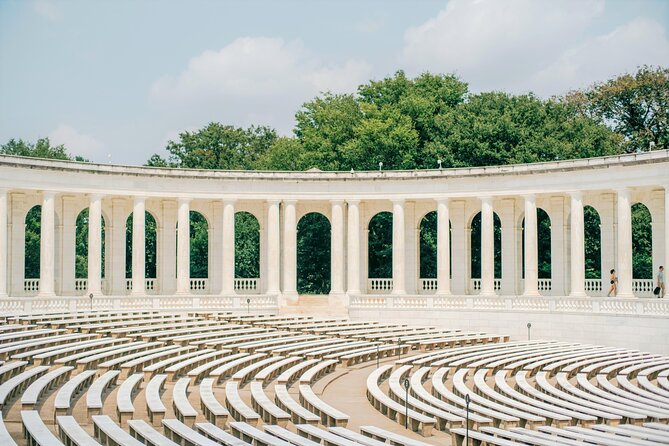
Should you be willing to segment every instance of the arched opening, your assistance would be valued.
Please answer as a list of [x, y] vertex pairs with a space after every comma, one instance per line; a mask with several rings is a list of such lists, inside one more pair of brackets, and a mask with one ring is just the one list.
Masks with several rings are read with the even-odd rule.
[[[473, 218], [471, 222], [471, 278], [481, 279], [481, 225], [482, 217], [480, 211]], [[494, 278], [499, 280], [502, 276], [502, 230], [501, 221], [497, 213], [493, 213], [494, 227]]]
[[205, 217], [200, 213], [196, 211], [190, 211], [189, 215], [190, 227], [190, 278], [208, 278], [209, 274], [208, 265], [209, 255], [209, 242], [208, 223]]
[[301, 294], [328, 294], [331, 286], [331, 239], [331, 229], [329, 220], [320, 213], [313, 212], [305, 215], [300, 219], [297, 225], [297, 291]]
[[368, 278], [392, 278], [392, 251], [393, 225], [391, 212], [380, 212], [373, 216], [368, 225]]
[[585, 274], [585, 279], [601, 279], [601, 220], [599, 214], [595, 208], [591, 206], [585, 206], [583, 210], [584, 212], [584, 240]]
[[642, 203], [635, 203], [631, 208], [632, 232], [633, 273], [633, 279], [653, 279], [652, 252], [652, 219], [651, 214], [647, 207]]
[[[550, 279], [552, 275], [551, 246], [551, 221], [549, 216], [542, 208], [537, 208], [537, 257], [538, 279]], [[525, 218], [522, 219], [522, 231], [523, 231], [521, 247], [521, 254], [522, 258], [521, 267], [521, 276], [524, 280], [525, 270]]]
[[260, 278], [260, 226], [256, 217], [251, 213], [242, 211], [235, 214], [235, 278]]
[[[157, 228], [156, 221], [150, 212], [145, 211], [145, 278], [156, 278], [157, 254]], [[126, 278], [132, 278], [132, 246], [133, 224], [133, 214], [131, 213], [126, 221]]]
[[[437, 255], [438, 251], [437, 238], [437, 228], [438, 220], [436, 211], [431, 211], [422, 218], [419, 226], [420, 242], [420, 263], [419, 267], [420, 271], [420, 278], [425, 279], [432, 279], [437, 278]], [[449, 222], [449, 241], [451, 240], [450, 221]], [[452, 254], [452, 248], [449, 252], [449, 259]], [[450, 249], [451, 243], [448, 244]]]
[[[75, 224], [75, 278], [88, 278], [88, 241], [89, 219], [89, 209], [85, 207], [78, 215]], [[101, 216], [101, 277], [105, 278], [105, 223], [104, 216]]]
[[41, 205], [36, 205], [29, 210], [25, 218], [25, 232], [24, 241], [25, 245], [24, 276], [27, 279], [40, 279], [40, 256], [41, 252], [40, 248], [41, 234]]

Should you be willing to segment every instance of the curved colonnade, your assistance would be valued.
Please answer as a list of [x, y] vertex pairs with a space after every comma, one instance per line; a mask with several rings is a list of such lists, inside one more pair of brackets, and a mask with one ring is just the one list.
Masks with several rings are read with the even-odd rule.
[[[669, 152], [658, 151], [640, 154], [513, 166], [415, 171], [359, 172], [236, 172], [180, 170], [90, 164], [0, 156], [0, 223], [0, 297], [36, 296], [43, 298], [81, 296], [105, 297], [188, 296], [192, 295], [233, 297], [242, 294], [280, 298], [279, 306], [297, 302], [296, 234], [298, 223], [304, 215], [318, 211], [331, 222], [331, 297], [347, 306], [347, 297], [384, 294], [399, 296], [427, 295], [446, 296], [603, 296], [608, 288], [608, 269], [615, 268], [618, 274], [618, 298], [648, 297], [654, 285], [651, 278], [633, 278], [631, 205], [641, 202], [652, 217], [652, 271], [669, 262], [669, 231], [664, 230], [669, 219]], [[260, 230], [260, 278], [235, 278], [235, 214], [246, 211], [256, 217]], [[368, 278], [368, 224], [380, 212], [392, 212], [392, 278]], [[189, 217], [194, 210], [206, 220], [209, 235], [208, 278], [190, 278]], [[601, 221], [601, 279], [585, 279], [584, 206], [594, 207]], [[432, 211], [437, 213], [437, 278], [420, 278], [420, 226], [424, 216]], [[39, 278], [25, 278], [25, 218], [32, 206], [41, 206]], [[88, 278], [74, 279], [74, 235], [77, 216], [88, 208]], [[550, 218], [550, 278], [538, 277], [537, 209]], [[147, 277], [144, 241], [147, 211], [156, 223], [155, 277]], [[495, 277], [494, 220], [501, 222], [501, 277]], [[126, 222], [132, 213], [132, 263], [130, 278], [126, 278]], [[472, 220], [480, 214], [480, 248], [471, 245]], [[480, 253], [480, 278], [475, 278], [470, 266], [474, 248]]]
[[627, 349], [545, 340], [511, 341], [507, 335], [424, 326], [303, 316], [242, 315], [226, 312], [169, 313], [151, 310], [37, 314], [9, 317], [0, 324], [0, 440], [7, 445], [89, 445], [179, 445], [355, 446], [463, 444], [465, 436], [481, 445], [669, 445], [669, 357]]

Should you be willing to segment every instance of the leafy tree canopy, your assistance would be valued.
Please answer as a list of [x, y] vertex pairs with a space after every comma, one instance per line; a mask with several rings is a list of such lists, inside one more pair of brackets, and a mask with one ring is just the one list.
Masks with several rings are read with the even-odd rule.
[[63, 145], [53, 146], [50, 142], [49, 138], [39, 138], [36, 143], [27, 142], [21, 139], [11, 139], [6, 143], [0, 146], [0, 154], [51, 159], [70, 160], [87, 162], [83, 157], [70, 155]]

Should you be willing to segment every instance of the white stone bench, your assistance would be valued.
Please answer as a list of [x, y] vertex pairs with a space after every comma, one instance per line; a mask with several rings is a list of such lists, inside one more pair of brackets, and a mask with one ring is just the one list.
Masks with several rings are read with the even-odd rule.
[[188, 400], [188, 387], [191, 381], [186, 377], [180, 379], [174, 384], [172, 396], [173, 402], [173, 408], [176, 418], [183, 423], [191, 427], [194, 425], [198, 413]]
[[173, 345], [171, 349], [157, 350], [151, 354], [138, 357], [123, 363], [120, 366], [121, 373], [120, 378], [124, 379], [131, 374], [136, 372], [140, 368], [151, 365], [166, 358], [170, 359], [181, 354], [193, 351], [196, 347], [174, 347]]
[[251, 380], [257, 371], [267, 366], [277, 362], [285, 358], [281, 356], [273, 356], [252, 363], [240, 369], [233, 373], [230, 379], [239, 383], [240, 386], [242, 386], [247, 382]]
[[92, 338], [95, 335], [81, 334], [66, 334], [64, 335], [60, 335], [43, 337], [35, 340], [27, 341], [20, 341], [16, 343], [7, 344], [5, 347], [0, 348], [0, 360], [6, 360], [13, 355], [18, 354], [36, 349], [40, 349], [47, 346], [62, 345]]
[[141, 342], [127, 342], [128, 338], [116, 338], [119, 342], [106, 346], [100, 346], [87, 350], [82, 351], [64, 356], [57, 359], [53, 360], [53, 364], [64, 365], [76, 365], [76, 361], [106, 352], [110, 352], [122, 347], [139, 346], [144, 344]]
[[[492, 435], [473, 430], [469, 430], [468, 434], [470, 439], [491, 446], [516, 446], [522, 444]], [[458, 446], [466, 446], [464, 443], [466, 431], [462, 428], [459, 428], [450, 430], [452, 437], [453, 445]]]
[[290, 443], [262, 431], [244, 422], [231, 422], [230, 427], [232, 434], [236, 437], [250, 444], [257, 446], [292, 446]]
[[30, 369], [28, 369], [12, 377], [0, 384], [0, 412], [4, 411], [4, 410], [13, 398], [28, 385], [43, 375], [48, 371], [49, 367], [45, 366], [37, 366]]
[[8, 379], [24, 371], [28, 361], [14, 361], [10, 362], [4, 363], [0, 366], [0, 382], [3, 382]]
[[301, 358], [297, 357], [288, 357], [267, 366], [255, 374], [254, 380], [261, 382], [265, 386], [280, 374], [286, 369], [292, 366], [296, 363], [301, 362]]
[[[159, 354], [169, 353], [176, 347], [172, 346], [152, 346], [151, 348], [134, 352], [124, 354], [100, 363], [97, 366], [99, 370], [103, 373], [109, 370], [120, 368], [122, 364], [138, 359], [142, 359]], [[122, 371], [119, 379], [124, 379]]]
[[267, 397], [263, 389], [262, 382], [255, 381], [250, 384], [252, 406], [255, 411], [260, 414], [261, 418], [268, 424], [274, 424], [285, 427], [291, 419], [291, 415], [279, 407]]
[[21, 396], [21, 406], [22, 410], [35, 410], [39, 400], [43, 394], [55, 386], [59, 385], [63, 381], [68, 379], [73, 368], [69, 366], [59, 367], [41, 376], [34, 381], [26, 388]]
[[[392, 344], [360, 349], [350, 352], [344, 352], [332, 355], [333, 358], [339, 359], [343, 367], [349, 367], [360, 363], [375, 360], [378, 355], [378, 359], [394, 356], [401, 352], [402, 356], [408, 354], [411, 347], [403, 343], [402, 345]], [[324, 357], [328, 359], [332, 356], [328, 355]]]
[[349, 420], [349, 416], [329, 405], [316, 396], [311, 387], [305, 384], [300, 384], [299, 386], [300, 404], [314, 413], [320, 416], [322, 424], [328, 426], [336, 426], [345, 427]]
[[229, 415], [228, 411], [218, 400], [215, 396], [213, 389], [214, 379], [212, 378], [204, 378], [200, 384], [199, 389], [202, 412], [207, 420], [217, 426], [224, 427]]
[[192, 429], [187, 425], [176, 419], [164, 419], [162, 422], [166, 436], [175, 442], [183, 446], [189, 446], [193, 445], [200, 446], [221, 446], [218, 442], [211, 439]]
[[323, 441], [324, 444], [328, 446], [358, 446], [357, 442], [349, 440], [343, 436], [335, 434], [319, 428], [317, 426], [306, 424], [298, 424], [296, 426], [298, 434], [312, 441], [317, 442]]
[[49, 430], [42, 420], [38, 411], [32, 410], [27, 411], [21, 411], [20, 413], [22, 424], [23, 434], [28, 446], [64, 446], [62, 442]]
[[592, 429], [599, 431], [621, 436], [638, 438], [643, 441], [649, 441], [666, 444], [669, 443], [669, 433], [646, 427], [631, 425], [610, 426], [606, 425], [593, 425]]
[[262, 358], [266, 357], [266, 355], [261, 353], [255, 353], [257, 354], [249, 355], [245, 354], [241, 357], [225, 363], [217, 367], [209, 372], [209, 376], [216, 379], [215, 385], [218, 383], [245, 366], [246, 364], [251, 363]]
[[382, 441], [387, 441], [394, 446], [428, 446], [428, 444], [408, 437], [373, 426], [360, 426], [360, 432], [364, 435]]
[[232, 418], [236, 420], [245, 422], [254, 426], [257, 425], [260, 418], [260, 415], [256, 412], [244, 402], [239, 394], [238, 382], [234, 381], [227, 381], [225, 386], [226, 406]]
[[[256, 333], [263, 333], [269, 330], [255, 327], [250, 327], [246, 325], [229, 326], [224, 325], [215, 330], [212, 330], [208, 333], [182, 335], [170, 337], [169, 339], [165, 338], [164, 340], [176, 345], [196, 345], [200, 347], [204, 345], [208, 340], [224, 338], [229, 338], [236, 336], [246, 335]], [[158, 338], [159, 342], [164, 338]]]
[[318, 424], [321, 419], [319, 415], [315, 414], [297, 402], [289, 393], [285, 384], [277, 384], [274, 388], [276, 405], [287, 412], [291, 414], [291, 419], [294, 424]]
[[[465, 410], [460, 407], [450, 404], [436, 397], [423, 387], [423, 383], [427, 378], [430, 371], [430, 367], [422, 367], [410, 376], [410, 383], [411, 391], [409, 395], [409, 400], [414, 409], [424, 414], [434, 416], [438, 422], [440, 427], [459, 427], [463, 426], [467, 416]], [[493, 419], [484, 417], [474, 412], [470, 412], [469, 415], [470, 428], [473, 428], [493, 424]]]
[[0, 345], [10, 344], [17, 341], [29, 339], [34, 339], [52, 335], [52, 334], [61, 333], [65, 332], [65, 330], [43, 329], [34, 329], [32, 330], [25, 330], [18, 332], [14, 332], [10, 333], [0, 334]]
[[74, 417], [70, 416], [57, 416], [56, 421], [60, 438], [66, 446], [100, 446], [100, 444], [84, 430]]
[[[150, 365], [144, 367], [143, 372], [145, 376], [145, 381], [147, 381], [156, 373], [165, 373], [168, 378], [168, 381], [172, 382], [183, 373], [190, 369], [213, 359], [217, 358], [226, 354], [226, 351], [215, 351], [207, 349], [193, 351], [176, 356], [172, 358], [168, 358]], [[172, 377], [170, 380], [170, 374]]]
[[248, 446], [248, 443], [241, 440], [217, 426], [213, 424], [209, 423], [196, 423], [196, 427], [197, 431], [206, 437], [213, 440], [221, 443], [227, 446]]
[[131, 436], [136, 439], [149, 446], [178, 446], [177, 444], [152, 427], [143, 420], [128, 420], [128, 430]]
[[299, 384], [307, 384], [312, 385], [322, 377], [334, 371], [338, 362], [339, 361], [331, 359], [332, 360], [324, 360], [320, 361], [303, 372], [299, 379]]
[[17, 444], [9, 433], [3, 419], [2, 412], [0, 412], [0, 443], [4, 446], [17, 446]]
[[320, 446], [320, 442], [313, 441], [299, 435], [282, 427], [274, 425], [265, 425], [264, 428], [265, 432], [269, 433], [274, 436], [291, 444], [297, 446]]
[[277, 348], [281, 346], [293, 344], [310, 338], [313, 335], [301, 335], [290, 332], [288, 334], [258, 341], [254, 340], [239, 342], [231, 344], [230, 347], [236, 351], [244, 351], [252, 353], [261, 348], [265, 350], [272, 347]]
[[161, 422], [166, 413], [166, 408], [161, 399], [161, 391], [163, 390], [166, 378], [165, 374], [160, 374], [154, 376], [147, 384], [145, 390], [145, 394], [147, 413], [149, 420], [153, 426], [161, 426]]
[[326, 355], [342, 351], [346, 351], [346, 352], [354, 350], [358, 348], [369, 347], [376, 344], [365, 341], [351, 341], [347, 339], [342, 339], [342, 343], [326, 347], [323, 347], [315, 349], [311, 349], [304, 351], [297, 351], [290, 354], [293, 356], [303, 356], [308, 359], [321, 358]]
[[280, 334], [279, 332], [268, 329], [261, 329], [259, 328], [251, 334], [234, 336], [225, 336], [207, 340], [189, 342], [191, 345], [204, 346], [208, 348], [229, 348], [232, 343], [271, 338]]
[[116, 410], [119, 422], [120, 422], [121, 426], [126, 426], [128, 420], [133, 418], [135, 410], [133, 403], [133, 397], [140, 387], [143, 379], [143, 375], [138, 373], [139, 374], [134, 374], [125, 379], [119, 387], [116, 397]]
[[377, 440], [346, 428], [338, 427], [329, 427], [328, 431], [353, 442], [366, 446], [388, 446], [384, 441]]
[[[450, 403], [464, 409], [466, 405], [464, 398], [456, 394], [448, 388], [444, 383], [444, 378], [449, 368], [441, 368], [436, 370], [432, 377], [431, 381], [434, 394], [440, 398], [444, 399]], [[509, 415], [505, 413], [493, 410], [485, 406], [482, 406], [476, 403], [470, 403], [470, 410], [481, 416], [495, 420], [496, 423], [503, 427], [517, 427], [520, 423], [520, 419], [515, 416]]]
[[300, 376], [304, 369], [306, 369], [316, 364], [320, 363], [320, 359], [316, 359], [304, 360], [300, 357], [294, 357], [300, 361], [295, 365], [287, 369], [280, 374], [277, 378], [277, 383], [282, 384], [289, 385], [294, 381], [298, 379], [298, 373]]
[[597, 417], [580, 412], [554, 405], [548, 404], [542, 401], [528, 396], [511, 387], [507, 381], [509, 370], [500, 370], [495, 375], [495, 385], [497, 390], [507, 395], [511, 398], [519, 402], [527, 404], [545, 410], [557, 413], [569, 418], [577, 420], [580, 425], [588, 426], [597, 421]]
[[393, 365], [383, 365], [369, 374], [367, 378], [366, 387], [366, 393], [368, 401], [380, 412], [389, 418], [401, 424], [407, 424], [413, 430], [424, 436], [431, 436], [436, 421], [433, 417], [427, 416], [412, 409], [407, 410], [405, 406], [395, 401], [388, 396], [380, 389], [379, 384], [387, 378], [391, 374]]
[[51, 364], [56, 360], [65, 356], [78, 352], [89, 352], [93, 349], [106, 346], [112, 346], [128, 342], [128, 338], [116, 338], [110, 339], [106, 338], [104, 339], [97, 339], [84, 341], [71, 344], [64, 347], [50, 348], [47, 351], [38, 353], [31, 352], [23, 353], [26, 355], [31, 355], [33, 363], [36, 365], [47, 365]]
[[93, 415], [92, 419], [94, 427], [94, 435], [100, 442], [102, 444], [106, 446], [145, 446], [142, 442], [134, 438], [117, 424], [109, 417], [105, 415]]
[[239, 353], [231, 355], [226, 355], [220, 358], [210, 360], [188, 371], [187, 374], [191, 382], [191, 385], [195, 385], [199, 381], [212, 370], [223, 365], [246, 356], [246, 353]]
[[141, 325], [112, 329], [105, 332], [112, 337], [123, 337], [138, 338], [149, 331], [153, 332], [170, 330], [178, 328], [195, 327], [203, 325], [208, 325], [210, 321], [206, 321], [195, 318], [181, 318], [176, 321], [170, 322], [142, 323]]
[[116, 381], [120, 372], [118, 371], [109, 371], [97, 378], [91, 385], [86, 395], [86, 400], [87, 414], [89, 417], [100, 414], [103, 406], [103, 393], [110, 387], [116, 385]]
[[180, 328], [167, 329], [146, 331], [135, 335], [145, 341], [155, 340], [159, 338], [164, 342], [171, 342], [172, 338], [175, 337], [188, 334], [199, 334], [211, 332], [213, 330], [217, 329], [218, 325], [213, 325], [207, 324], [192, 324], [188, 326]]
[[260, 348], [255, 351], [259, 352], [279, 355], [290, 354], [295, 351], [300, 351], [312, 348], [316, 348], [334, 344], [339, 344], [343, 341], [338, 338], [329, 338], [323, 339], [318, 335], [314, 340], [297, 343], [278, 348], [274, 347]]
[[138, 353], [143, 352], [153, 347], [157, 347], [163, 344], [158, 343], [148, 343], [140, 342], [138, 343], [124, 344], [118, 347], [81, 358], [76, 361], [77, 369], [78, 373], [97, 367], [99, 363], [110, 361], [116, 358], [123, 357], [128, 354]]

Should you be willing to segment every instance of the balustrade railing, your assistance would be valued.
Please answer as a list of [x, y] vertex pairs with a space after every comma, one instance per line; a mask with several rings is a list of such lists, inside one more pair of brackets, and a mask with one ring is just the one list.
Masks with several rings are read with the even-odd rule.
[[542, 294], [548, 294], [551, 292], [552, 288], [552, 279], [548, 278], [539, 278], [537, 284], [538, 291]]
[[84, 278], [79, 278], [75, 279], [75, 291], [79, 294], [84, 293], [88, 288], [88, 280]]
[[259, 278], [234, 278], [234, 288], [236, 292], [240, 294], [257, 293], [259, 289]]
[[592, 296], [601, 296], [603, 293], [603, 283], [602, 279], [585, 279], [584, 284], [584, 289], [587, 295]]
[[438, 288], [438, 282], [436, 278], [420, 278], [419, 281], [419, 292], [422, 294], [431, 294], [435, 293]]
[[638, 297], [653, 297], [653, 291], [655, 286], [655, 282], [651, 279], [633, 279], [632, 286], [633, 294]]
[[[470, 280], [470, 290], [478, 292], [480, 292], [482, 279], [478, 278], [473, 278], [471, 279]], [[500, 291], [501, 289], [501, 279], [494, 279], [494, 290], [496, 291]]]
[[190, 288], [191, 292], [198, 294], [206, 294], [209, 289], [209, 278], [191, 278], [190, 281]]
[[25, 279], [23, 288], [25, 293], [31, 293], [38, 292], [40, 287], [40, 279]]
[[371, 294], [386, 294], [392, 292], [393, 288], [393, 278], [368, 278], [368, 292]]

